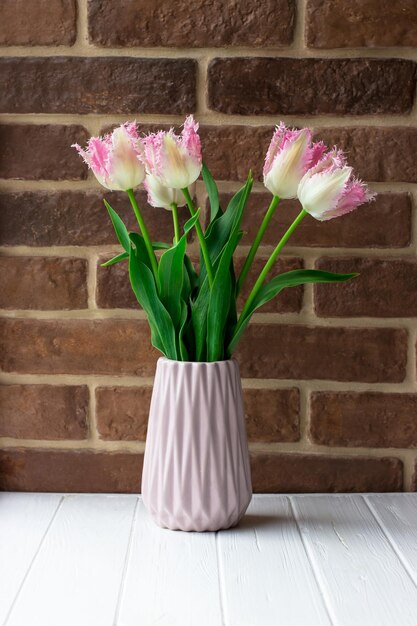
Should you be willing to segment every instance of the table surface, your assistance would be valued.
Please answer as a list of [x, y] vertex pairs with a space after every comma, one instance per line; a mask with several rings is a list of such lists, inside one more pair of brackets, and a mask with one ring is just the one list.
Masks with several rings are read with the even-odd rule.
[[216, 533], [187, 533], [164, 530], [155, 526], [146, 512], [141, 498], [134, 495], [79, 495], [2, 493], [0, 497], [0, 624], [10, 626], [289, 626], [297, 625], [400, 626], [417, 625], [417, 494], [255, 496], [245, 518], [237, 528]]

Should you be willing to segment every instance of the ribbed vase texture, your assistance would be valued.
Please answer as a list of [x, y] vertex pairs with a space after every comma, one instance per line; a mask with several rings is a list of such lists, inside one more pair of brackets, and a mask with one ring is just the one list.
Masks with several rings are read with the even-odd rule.
[[150, 411], [142, 480], [142, 494], [145, 505], [157, 524], [166, 528], [190, 531], [213, 531], [233, 526], [242, 518], [250, 502], [252, 493], [249, 460], [240, 377], [238, 363], [232, 360], [209, 363], [179, 362], [160, 357], [157, 366]]

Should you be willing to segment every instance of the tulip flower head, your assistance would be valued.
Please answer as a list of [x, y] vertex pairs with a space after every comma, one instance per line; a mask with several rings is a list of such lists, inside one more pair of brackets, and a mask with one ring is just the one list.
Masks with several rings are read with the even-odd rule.
[[298, 197], [304, 210], [321, 222], [349, 213], [354, 210], [360, 205], [374, 199], [376, 194], [370, 192], [365, 184], [353, 176], [353, 168], [347, 166], [345, 158], [341, 151], [335, 148], [324, 156], [322, 160], [305, 174], [298, 187]]
[[144, 182], [144, 186], [148, 194], [148, 202], [151, 206], [156, 207], [164, 208], [168, 210], [172, 210], [172, 204], [174, 203], [178, 206], [184, 206], [186, 202], [184, 195], [180, 190], [166, 187], [160, 183], [159, 179], [151, 174], [147, 174]]
[[73, 145], [93, 172], [100, 184], [111, 190], [127, 191], [135, 188], [142, 183], [145, 177], [145, 169], [139, 157], [143, 151], [143, 147], [137, 133], [136, 122], [123, 124], [102, 138], [98, 137], [91, 137], [85, 150], [77, 144]]
[[274, 195], [284, 199], [297, 197], [298, 184], [305, 173], [321, 159], [326, 149], [322, 142], [312, 144], [312, 135], [310, 129], [293, 130], [288, 128], [281, 122], [276, 128], [267, 153], [263, 171], [265, 187]]
[[143, 139], [144, 149], [143, 162], [148, 173], [158, 179], [161, 185], [174, 189], [183, 189], [195, 182], [200, 174], [202, 166], [201, 144], [198, 132], [198, 125], [190, 114], [185, 120], [181, 136], [176, 135], [173, 129], [150, 134]]

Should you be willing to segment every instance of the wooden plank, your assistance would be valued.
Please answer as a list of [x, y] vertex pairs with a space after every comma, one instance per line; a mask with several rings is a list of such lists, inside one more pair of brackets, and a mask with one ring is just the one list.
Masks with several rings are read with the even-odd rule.
[[292, 501], [302, 536], [328, 607], [333, 623], [342, 626], [362, 625], [367, 626], [392, 626], [397, 623], [403, 626], [416, 626], [417, 596], [415, 586], [362, 497], [358, 495], [328, 496], [293, 496]]
[[364, 497], [394, 548], [413, 581], [417, 584], [417, 494], [409, 493], [405, 494], [374, 494]]
[[329, 618], [298, 530], [292, 514], [289, 499], [284, 496], [256, 496], [253, 500], [246, 516], [238, 527], [218, 534], [221, 585], [224, 599], [225, 625], [230, 626], [275, 626], [279, 624], [307, 624], [311, 626], [325, 626], [330, 624]]
[[119, 626], [204, 626], [222, 626], [215, 538], [215, 533], [193, 533], [177, 532], [158, 528], [150, 518], [145, 510], [144, 505], [140, 502], [136, 517], [124, 587], [122, 592], [118, 623]]
[[135, 508], [137, 501], [137, 496], [76, 495], [66, 496], [47, 534], [40, 550], [23, 586], [7, 622], [7, 626], [46, 626], [59, 624], [59, 626], [113, 626]]
[[50, 494], [0, 493], [0, 622], [2, 625], [16, 597], [44, 536], [61, 500], [61, 496]]

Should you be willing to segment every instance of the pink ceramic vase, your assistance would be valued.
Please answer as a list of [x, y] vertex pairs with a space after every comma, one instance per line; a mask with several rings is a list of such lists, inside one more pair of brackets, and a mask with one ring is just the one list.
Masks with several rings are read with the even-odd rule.
[[180, 362], [162, 358], [158, 360], [151, 404], [142, 481], [143, 501], [157, 524], [165, 528], [189, 531], [213, 531], [230, 527], [238, 523], [248, 507], [252, 494], [249, 459], [239, 369], [237, 362], [233, 360], [208, 363]]

